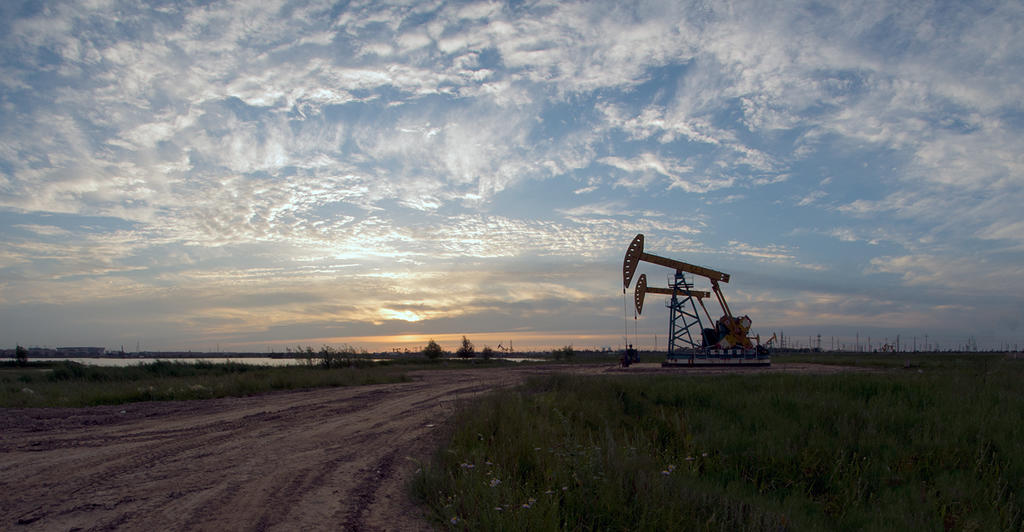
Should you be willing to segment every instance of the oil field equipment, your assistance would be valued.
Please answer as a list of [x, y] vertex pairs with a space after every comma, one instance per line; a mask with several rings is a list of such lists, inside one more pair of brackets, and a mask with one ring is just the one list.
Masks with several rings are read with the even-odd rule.
[[[752, 322], [748, 316], [734, 317], [719, 284], [729, 282], [730, 274], [676, 260], [644, 253], [644, 234], [638, 234], [629, 245], [623, 263], [623, 290], [629, 287], [641, 261], [659, 265], [676, 271], [669, 288], [649, 287], [645, 273], [639, 275], [634, 292], [634, 304], [637, 315], [641, 314], [646, 293], [662, 294], [670, 296], [667, 306], [670, 311], [668, 352], [664, 365], [678, 365], [747, 364], [770, 365], [770, 356], [767, 347], [756, 343], [748, 336]], [[710, 299], [713, 294], [724, 314], [717, 320], [713, 320], [704, 303], [704, 299]], [[688, 273], [694, 278], [703, 277], [710, 280], [711, 292], [694, 290], [694, 283], [687, 278]]]

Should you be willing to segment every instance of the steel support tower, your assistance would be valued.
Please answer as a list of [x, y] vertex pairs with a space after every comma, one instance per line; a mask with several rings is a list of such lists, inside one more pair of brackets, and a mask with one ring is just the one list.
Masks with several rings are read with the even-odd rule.
[[[703, 343], [694, 341], [690, 328], [697, 325], [697, 330], [702, 335], [703, 327], [691, 290], [694, 285], [687, 281], [683, 272], [677, 270], [671, 287], [673, 292], [668, 305], [670, 312], [670, 332], [667, 358], [672, 359], [689, 358], [692, 362], [694, 350], [701, 348]], [[688, 348], [689, 353], [685, 354], [681, 350]], [[703, 336], [698, 337], [702, 340]]]

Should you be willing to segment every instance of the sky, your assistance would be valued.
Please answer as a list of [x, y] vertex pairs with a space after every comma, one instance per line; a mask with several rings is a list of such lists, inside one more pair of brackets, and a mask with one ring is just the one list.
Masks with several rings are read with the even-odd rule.
[[[665, 348], [669, 317], [662, 296], [649, 296], [638, 319], [622, 286], [622, 256], [635, 234], [645, 234], [646, 252], [730, 273], [724, 292], [734, 313], [751, 317], [754, 334], [785, 333], [794, 346], [822, 337], [822, 347], [891, 343], [937, 346], [1024, 347], [1024, 108], [1024, 8], [1021, 2], [805, 2], [801, 1], [525, 2], [350, 1], [175, 2], [6, 0], [0, 4], [0, 346], [104, 346], [110, 349], [276, 351], [299, 345], [346, 345], [373, 351], [422, 347], [430, 337], [452, 350], [464, 334], [479, 348], [622, 347]], [[642, 263], [651, 286], [667, 286], [670, 269]]]

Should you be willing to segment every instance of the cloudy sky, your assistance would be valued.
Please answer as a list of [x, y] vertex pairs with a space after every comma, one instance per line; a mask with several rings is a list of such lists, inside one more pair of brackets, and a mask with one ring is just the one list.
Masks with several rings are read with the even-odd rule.
[[[724, 288], [733, 311], [749, 315], [761, 336], [782, 331], [799, 343], [821, 333], [823, 343], [900, 341], [956, 346], [973, 339], [980, 348], [1024, 344], [1024, 46], [1024, 6], [1019, 2], [435, 2], [329, 1], [179, 2], [6, 0], [0, 4], [0, 345], [93, 345], [121, 349], [266, 350], [298, 345], [347, 344], [371, 350], [422, 346], [431, 336], [450, 349], [463, 334], [482, 345], [618, 347], [625, 341], [664, 349], [668, 315], [660, 295], [650, 297], [639, 321], [624, 307], [621, 276], [622, 255], [635, 233], [646, 234], [648, 252], [729, 272], [733, 279]], [[665, 286], [668, 269], [646, 265], [651, 286]]]

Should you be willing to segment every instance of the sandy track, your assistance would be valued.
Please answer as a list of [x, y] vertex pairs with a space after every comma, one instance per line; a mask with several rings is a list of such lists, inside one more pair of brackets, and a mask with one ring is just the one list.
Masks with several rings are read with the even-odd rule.
[[424, 459], [437, 445], [436, 432], [461, 399], [519, 382], [530, 370], [440, 370], [415, 373], [414, 382], [269, 394], [259, 396], [201, 401], [140, 403], [111, 407], [68, 409], [0, 409], [0, 529], [46, 530], [167, 529], [210, 530], [395, 530], [424, 528], [417, 509], [408, 502], [405, 485], [415, 465], [411, 458]]
[[[427, 457], [439, 443], [439, 429], [460, 400], [522, 381], [528, 375], [559, 370], [550, 366], [542, 368], [443, 370], [415, 372], [414, 382], [282, 393], [201, 401], [139, 403], [109, 407], [66, 409], [0, 409], [0, 529], [13, 530], [415, 530], [427, 528], [420, 511], [409, 501], [405, 487], [418, 461]], [[640, 365], [624, 370], [606, 366], [567, 366], [559, 369], [585, 374], [651, 373], [656, 366]]]

